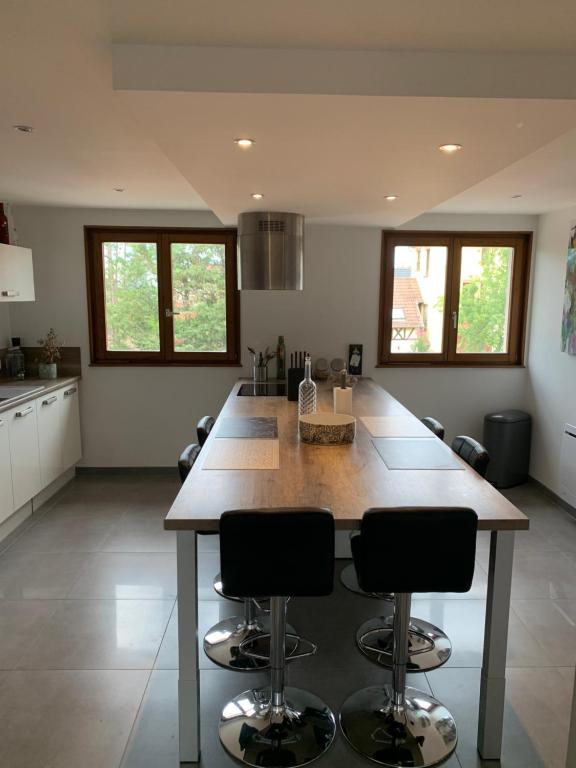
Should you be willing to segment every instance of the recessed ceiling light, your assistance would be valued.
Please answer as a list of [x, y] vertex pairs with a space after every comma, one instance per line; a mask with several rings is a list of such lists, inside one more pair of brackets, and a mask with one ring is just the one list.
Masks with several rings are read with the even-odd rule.
[[264, 195], [262, 193], [258, 193], [256, 192], [251, 194], [251, 197], [256, 200], [260, 200], [263, 199]]
[[116, 187], [115, 186], [114, 191], [119, 192], [124, 192], [126, 188]]
[[234, 140], [234, 143], [241, 148], [245, 149], [250, 148], [255, 144], [255, 140], [248, 138], [244, 137], [246, 138], [238, 138]]
[[398, 196], [396, 195], [387, 195], [386, 197], [385, 195], [385, 200], [390, 202], [394, 201], [398, 199]]
[[14, 130], [23, 133], [32, 133], [34, 129], [33, 126], [21, 124], [17, 124], [12, 126]]
[[522, 194], [515, 194], [510, 196], [511, 199], [517, 199], [522, 197]]
[[446, 154], [453, 154], [459, 151], [463, 148], [461, 144], [455, 143], [446, 143], [438, 147], [439, 150]]

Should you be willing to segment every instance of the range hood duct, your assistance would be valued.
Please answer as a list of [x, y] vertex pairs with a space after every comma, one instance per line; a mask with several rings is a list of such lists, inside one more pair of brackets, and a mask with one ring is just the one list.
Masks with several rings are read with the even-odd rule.
[[303, 266], [304, 216], [296, 213], [268, 212], [249, 212], [238, 215], [238, 285], [241, 290], [303, 290]]

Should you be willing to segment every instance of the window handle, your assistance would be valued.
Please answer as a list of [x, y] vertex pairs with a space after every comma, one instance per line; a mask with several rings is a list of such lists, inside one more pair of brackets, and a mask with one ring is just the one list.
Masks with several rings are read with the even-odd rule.
[[456, 330], [458, 329], [458, 312], [453, 310], [452, 315], [453, 328]]
[[168, 318], [175, 316], [180, 314], [180, 312], [175, 312], [170, 309], [171, 308], [166, 308], [165, 311], [165, 316]]

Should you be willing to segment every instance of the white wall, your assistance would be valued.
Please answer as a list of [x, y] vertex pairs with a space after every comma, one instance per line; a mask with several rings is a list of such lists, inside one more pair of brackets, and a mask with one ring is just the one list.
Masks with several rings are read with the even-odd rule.
[[[84, 224], [183, 226], [217, 226], [217, 220], [208, 213], [55, 208], [18, 206], [13, 209], [21, 243], [34, 250], [37, 302], [31, 307], [11, 305], [12, 333], [21, 335], [28, 344], [53, 325], [69, 345], [81, 345], [83, 362], [82, 409], [85, 466], [172, 466], [181, 448], [193, 438], [195, 421], [205, 413], [217, 413], [235, 379], [243, 372], [237, 368], [120, 368], [90, 367], [86, 302], [83, 231]], [[285, 334], [288, 349], [308, 349], [316, 357], [346, 357], [349, 343], [364, 343], [364, 373], [374, 377], [418, 415], [434, 415], [444, 422], [450, 435], [464, 432], [481, 437], [482, 417], [489, 410], [523, 405], [526, 369], [375, 369], [378, 315], [381, 231], [375, 228], [316, 226], [306, 229], [305, 291], [301, 292], [242, 292], [242, 347], [274, 345], [279, 334]], [[534, 217], [428, 215], [410, 223], [409, 229], [534, 230]], [[249, 355], [244, 354], [245, 375], [249, 375]]]
[[10, 335], [10, 321], [9, 306], [6, 304], [0, 304], [0, 349], [8, 346]]
[[525, 401], [534, 419], [531, 465], [531, 475], [555, 492], [559, 494], [559, 465], [562, 435], [565, 422], [576, 423], [576, 358], [561, 351], [561, 324], [570, 222], [576, 220], [576, 208], [544, 215], [539, 220], [533, 279], [529, 354]]

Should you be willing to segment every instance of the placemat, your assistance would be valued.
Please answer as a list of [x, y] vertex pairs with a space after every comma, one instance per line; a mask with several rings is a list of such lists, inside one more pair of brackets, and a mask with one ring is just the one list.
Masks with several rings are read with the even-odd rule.
[[428, 438], [379, 438], [372, 441], [375, 447], [388, 468], [392, 470], [463, 470], [464, 468], [456, 459], [450, 448], [440, 441]]
[[434, 437], [433, 433], [423, 424], [416, 419], [406, 416], [364, 416], [360, 419], [373, 437]]
[[244, 438], [220, 438], [212, 441], [208, 454], [201, 469], [208, 470], [236, 470], [253, 469], [270, 470], [279, 469], [279, 440], [268, 440]]
[[274, 439], [278, 438], [277, 417], [226, 417], [221, 420], [216, 438], [245, 438]]

